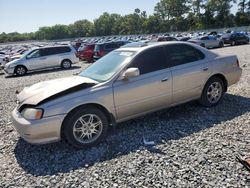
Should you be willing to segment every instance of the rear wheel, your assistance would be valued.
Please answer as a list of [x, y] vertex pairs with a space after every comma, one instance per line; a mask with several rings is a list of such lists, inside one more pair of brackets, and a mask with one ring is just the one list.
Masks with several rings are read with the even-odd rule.
[[72, 65], [72, 62], [69, 60], [63, 60], [61, 64], [61, 67], [65, 69], [70, 69]]
[[26, 74], [27, 72], [27, 68], [23, 66], [18, 66], [14, 69], [16, 70], [14, 71], [17, 76], [22, 76]]
[[235, 41], [231, 41], [231, 46], [235, 46], [236, 44], [236, 42]]
[[85, 148], [91, 146], [97, 145], [99, 143], [106, 137], [108, 126], [108, 122], [107, 118], [104, 113], [100, 110], [96, 108], [92, 107], [87, 107], [89, 108], [82, 108], [73, 113], [68, 117], [67, 118], [65, 122], [63, 133], [66, 139], [69, 143], [75, 147], [80, 148]]
[[209, 107], [217, 105], [220, 102], [224, 95], [225, 91], [225, 86], [223, 82], [220, 78], [216, 77], [211, 77], [213, 78], [209, 79], [205, 86], [203, 90], [202, 95], [200, 99], [200, 103], [205, 106]]

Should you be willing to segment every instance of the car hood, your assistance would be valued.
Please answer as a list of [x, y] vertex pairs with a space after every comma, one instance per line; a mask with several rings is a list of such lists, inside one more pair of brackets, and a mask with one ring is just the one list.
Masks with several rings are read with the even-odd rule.
[[19, 102], [31, 105], [38, 105], [50, 100], [60, 97], [67, 94], [91, 87], [97, 84], [98, 82], [88, 78], [79, 76], [74, 76], [72, 77], [52, 80], [50, 81], [46, 81], [35, 84], [29, 87], [24, 88], [22, 92], [20, 92], [17, 96]]

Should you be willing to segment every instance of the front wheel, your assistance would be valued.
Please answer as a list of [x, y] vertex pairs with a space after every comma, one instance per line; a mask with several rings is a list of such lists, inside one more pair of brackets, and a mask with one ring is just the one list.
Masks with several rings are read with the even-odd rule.
[[223, 81], [219, 78], [215, 77], [210, 79], [209, 79], [204, 88], [200, 99], [200, 103], [205, 106], [208, 107], [214, 106], [218, 104], [221, 100], [223, 98], [225, 91], [225, 87]]
[[22, 76], [26, 74], [27, 72], [27, 71], [26, 67], [22, 66], [18, 66], [14, 69], [16, 70], [14, 71], [17, 76]]
[[91, 107], [85, 108], [83, 107], [70, 115], [66, 120], [65, 123], [63, 133], [66, 139], [69, 143], [75, 147], [82, 149], [90, 146], [94, 146], [101, 142], [106, 136], [108, 127], [108, 122], [107, 118], [104, 113], [100, 110], [96, 108]]

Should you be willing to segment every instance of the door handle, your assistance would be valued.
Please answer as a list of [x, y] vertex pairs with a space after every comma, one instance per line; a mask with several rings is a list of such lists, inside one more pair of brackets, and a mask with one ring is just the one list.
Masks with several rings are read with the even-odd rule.
[[209, 69], [208, 68], [204, 68], [203, 71], [208, 71]]
[[47, 58], [40, 58], [41, 60], [45, 60]]
[[165, 78], [160, 81], [162, 82], [166, 82], [170, 79], [167, 78]]

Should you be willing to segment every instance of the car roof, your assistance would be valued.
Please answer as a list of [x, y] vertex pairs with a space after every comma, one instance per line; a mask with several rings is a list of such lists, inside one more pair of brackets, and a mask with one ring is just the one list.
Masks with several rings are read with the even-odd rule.
[[44, 49], [48, 48], [61, 47], [70, 47], [70, 45], [55, 45], [53, 46], [47, 46], [37, 48], [39, 49]]
[[205, 54], [206, 54], [206, 56], [210, 58], [214, 58], [218, 56], [219, 55], [215, 53], [206, 49], [195, 44], [183, 41], [165, 41], [167, 42], [162, 42], [146, 43], [148, 44], [141, 47], [125, 47], [116, 49], [115, 51], [129, 51], [137, 53], [137, 54], [145, 50], [150, 49], [155, 47], [159, 47], [164, 46], [176, 44], [183, 44], [194, 47], [195, 48], [199, 50]]
[[[139, 51], [137, 52], [141, 51], [155, 47], [166, 46], [166, 45], [177, 44], [187, 44], [193, 46], [192, 44], [186, 42], [178, 41], [166, 41], [162, 42], [157, 42], [145, 43], [139, 42], [138, 45], [125, 47], [118, 48], [116, 51]], [[133, 44], [132, 42], [131, 44]]]

